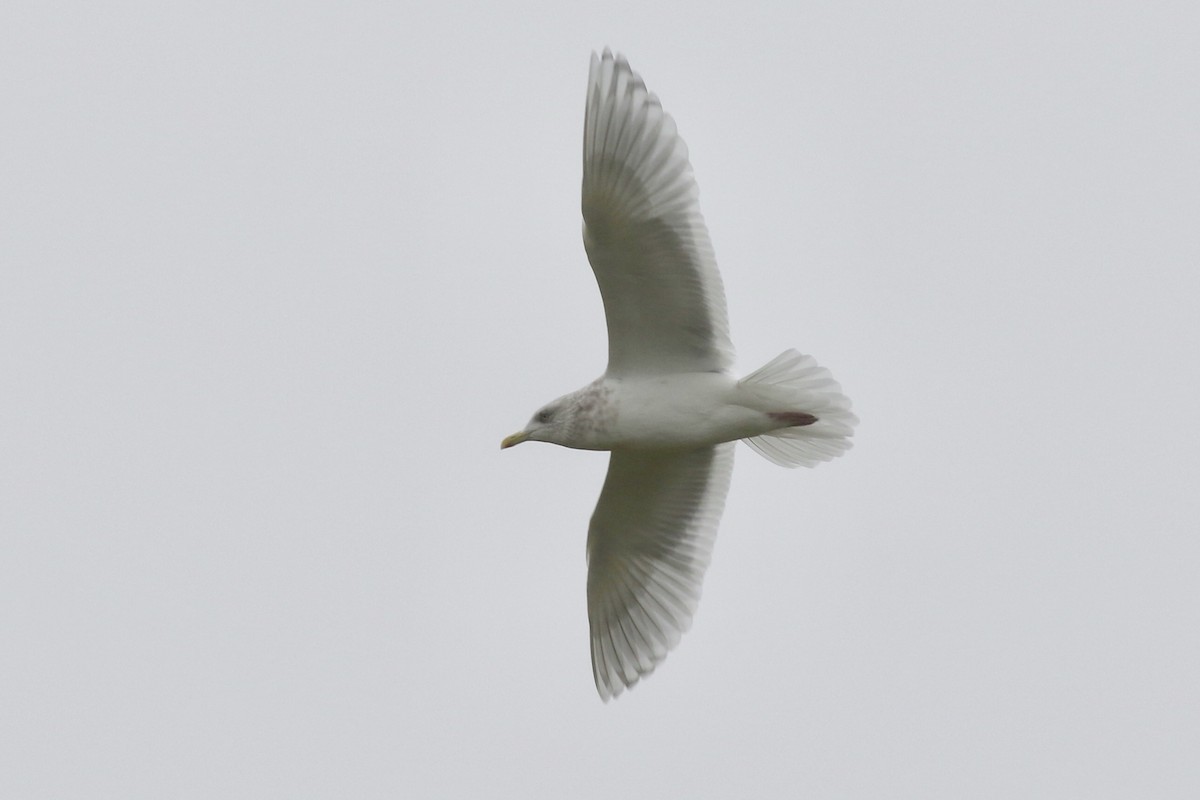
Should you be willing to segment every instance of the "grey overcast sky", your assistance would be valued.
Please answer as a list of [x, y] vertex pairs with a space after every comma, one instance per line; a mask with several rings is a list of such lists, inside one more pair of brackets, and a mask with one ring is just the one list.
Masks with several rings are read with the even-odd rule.
[[[0, 16], [0, 796], [7, 798], [1107, 798], [1200, 796], [1200, 150], [1200, 6], [1193, 2], [799, 3], [401, 3], [4, 3]], [[651, 679], [608, 706], [595, 696], [587, 654], [584, 542], [607, 456], [532, 444], [501, 453], [497, 444], [543, 402], [599, 375], [606, 359], [602, 306], [580, 242], [579, 180], [588, 55], [606, 44], [625, 54], [674, 116], [690, 149], [725, 286], [743, 373], [793, 345], [832, 368], [862, 417], [854, 451], [815, 470], [781, 470], [742, 447], [696, 625]]]

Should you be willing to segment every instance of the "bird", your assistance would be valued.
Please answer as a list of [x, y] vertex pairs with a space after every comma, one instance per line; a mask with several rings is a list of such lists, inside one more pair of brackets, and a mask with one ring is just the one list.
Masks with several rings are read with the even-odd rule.
[[685, 145], [672, 118], [624, 57], [607, 48], [591, 57], [584, 120], [582, 203], [584, 247], [602, 296], [608, 332], [608, 364], [600, 378], [539, 408], [522, 430], [501, 440], [502, 450], [530, 440], [572, 448], [610, 452], [608, 470], [587, 533], [587, 604], [593, 679], [603, 702], [617, 697], [654, 671], [692, 624], [730, 483], [735, 443], [740, 440], [771, 461], [785, 467], [814, 466], [848, 451], [857, 420], [837, 381], [811, 357], [791, 348], [744, 377], [736, 377], [723, 286], [698, 200], [698, 190]]

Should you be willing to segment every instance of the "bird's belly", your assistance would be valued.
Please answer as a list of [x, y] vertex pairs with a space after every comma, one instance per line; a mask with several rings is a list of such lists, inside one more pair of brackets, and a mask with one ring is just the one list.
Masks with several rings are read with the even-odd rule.
[[620, 381], [612, 397], [615, 410], [608, 432], [607, 448], [674, 448], [710, 445], [761, 434], [771, 424], [762, 413], [735, 403], [736, 380], [715, 372]]

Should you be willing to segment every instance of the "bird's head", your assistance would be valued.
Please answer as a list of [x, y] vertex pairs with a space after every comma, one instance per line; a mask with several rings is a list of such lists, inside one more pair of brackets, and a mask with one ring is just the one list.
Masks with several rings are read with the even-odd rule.
[[535, 413], [523, 430], [507, 437], [501, 443], [501, 449], [505, 449], [529, 440], [535, 441], [556, 442], [563, 438], [563, 433], [567, 428], [572, 407], [568, 396], [556, 400], [544, 406]]

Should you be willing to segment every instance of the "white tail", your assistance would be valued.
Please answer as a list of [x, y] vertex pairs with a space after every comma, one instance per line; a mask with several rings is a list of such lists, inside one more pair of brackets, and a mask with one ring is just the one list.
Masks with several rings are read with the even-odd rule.
[[827, 369], [818, 365], [812, 357], [789, 349], [741, 380], [738, 387], [762, 398], [781, 412], [801, 412], [818, 418], [813, 424], [778, 429], [769, 433], [743, 440], [756, 451], [772, 462], [785, 467], [813, 466], [841, 455], [852, 446], [850, 438], [859, 419], [850, 411], [851, 403]]

